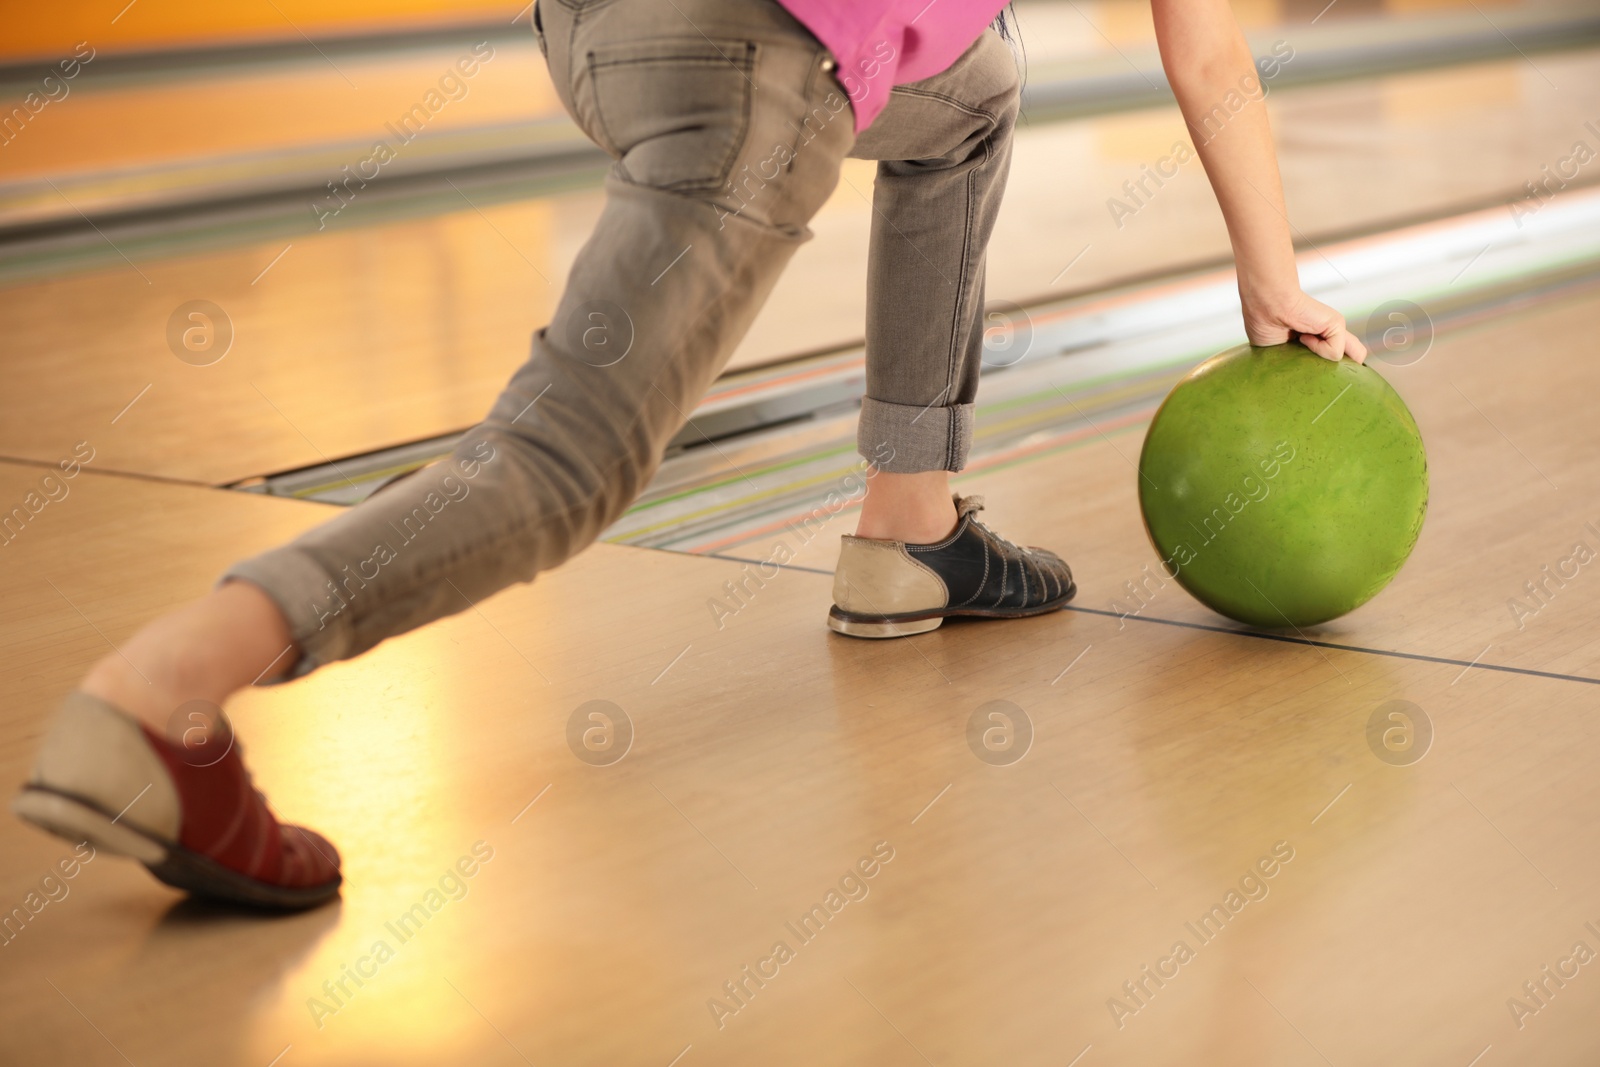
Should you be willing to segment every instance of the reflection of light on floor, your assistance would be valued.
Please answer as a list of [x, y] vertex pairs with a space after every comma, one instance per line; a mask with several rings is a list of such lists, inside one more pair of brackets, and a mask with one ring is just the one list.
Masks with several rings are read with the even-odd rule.
[[[287, 1026], [318, 1040], [312, 997], [334, 1012], [322, 1015], [322, 1034], [346, 1047], [416, 1053], [453, 1045], [471, 1015], [444, 1000], [455, 996], [438, 976], [471, 968], [470, 960], [489, 938], [459, 936], [471, 917], [476, 878], [492, 877], [493, 863], [462, 882], [467, 892], [459, 901], [442, 894], [443, 904], [406, 940], [394, 926], [485, 833], [459, 802], [480, 774], [468, 757], [474, 725], [459, 719], [464, 653], [436, 632], [396, 644], [292, 686], [245, 694], [233, 714], [263, 787], [284, 819], [304, 819], [342, 846], [347, 878], [337, 923], [282, 980], [269, 1007], [256, 1014], [266, 1045]], [[386, 943], [393, 957], [379, 964], [373, 954], [378, 941]], [[345, 975], [359, 966], [370, 974], [361, 986]], [[325, 990], [344, 977], [345, 990]]]

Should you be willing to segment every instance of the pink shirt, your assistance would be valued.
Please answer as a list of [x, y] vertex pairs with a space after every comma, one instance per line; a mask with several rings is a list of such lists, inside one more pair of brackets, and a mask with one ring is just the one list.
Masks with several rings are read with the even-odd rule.
[[837, 75], [852, 104], [857, 133], [866, 128], [884, 107], [894, 86], [918, 81], [945, 70], [967, 50], [1004, 7], [1006, 0], [778, 0], [830, 50], [838, 64]]

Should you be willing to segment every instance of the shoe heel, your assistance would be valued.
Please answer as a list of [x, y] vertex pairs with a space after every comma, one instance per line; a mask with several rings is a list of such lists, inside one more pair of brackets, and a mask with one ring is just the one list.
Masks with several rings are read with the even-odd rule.
[[148, 865], [164, 863], [168, 856], [167, 850], [149, 838], [125, 826], [120, 825], [95, 808], [60, 794], [29, 786], [12, 800], [12, 809], [17, 816], [48, 832], [75, 844], [86, 841], [99, 850], [135, 859]]
[[881, 639], [903, 637], [932, 631], [942, 625], [943, 617], [936, 617], [913, 620], [869, 620], [848, 618], [831, 612], [828, 617], [828, 626], [835, 632], [856, 638]]

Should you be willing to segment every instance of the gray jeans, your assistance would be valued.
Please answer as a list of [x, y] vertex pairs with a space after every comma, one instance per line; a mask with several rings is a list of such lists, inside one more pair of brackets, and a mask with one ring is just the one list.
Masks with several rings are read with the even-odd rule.
[[844, 157], [878, 159], [869, 256], [866, 395], [860, 422], [860, 452], [886, 472], [960, 470], [966, 460], [981, 354], [985, 250], [1004, 188], [1018, 103], [1018, 77], [1009, 47], [989, 30], [945, 73], [894, 90], [889, 105], [860, 138], [828, 52], [774, 0], [542, 0], [535, 26], [562, 102], [582, 129], [614, 158], [600, 220], [576, 260], [553, 318], [482, 424], [468, 432], [449, 459], [423, 469], [285, 546], [237, 564], [225, 575], [261, 586], [285, 613], [302, 654], [295, 675], [352, 655], [557, 565], [590, 544], [641, 493], [668, 443], [725, 364], [837, 182]]

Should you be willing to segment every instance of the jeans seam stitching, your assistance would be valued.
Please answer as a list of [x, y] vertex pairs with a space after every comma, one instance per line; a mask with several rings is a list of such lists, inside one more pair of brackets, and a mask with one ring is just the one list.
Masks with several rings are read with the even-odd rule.
[[[589, 54], [591, 61], [591, 70], [619, 67], [640, 66], [658, 63], [678, 65], [703, 65], [718, 68], [731, 65], [746, 75], [753, 71], [753, 64], [747, 54], [738, 61], [725, 56], [713, 56], [702, 54], [667, 54], [603, 60], [596, 59], [596, 53], [591, 50]], [[736, 42], [725, 39], [725, 43], [737, 43], [748, 48], [749, 42], [742, 41]]]
[[[971, 260], [974, 207], [976, 198], [973, 186], [977, 175], [993, 157], [987, 138], [983, 142], [983, 161], [966, 174], [966, 207], [955, 313], [951, 326], [951, 338], [947, 356], [946, 399], [952, 399], [952, 389], [955, 384], [955, 371], [965, 352], [958, 352], [958, 345], [963, 345], [962, 339], [956, 336], [963, 305], [972, 303], [975, 295], [970, 291], [969, 265]], [[947, 468], [956, 463], [955, 417], [947, 411]], [[981, 316], [981, 307], [975, 312]]]
[[906, 85], [894, 87], [893, 92], [942, 102], [966, 114], [982, 117], [989, 121], [990, 133], [998, 123], [998, 116], [989, 109], [968, 104], [946, 94]]

